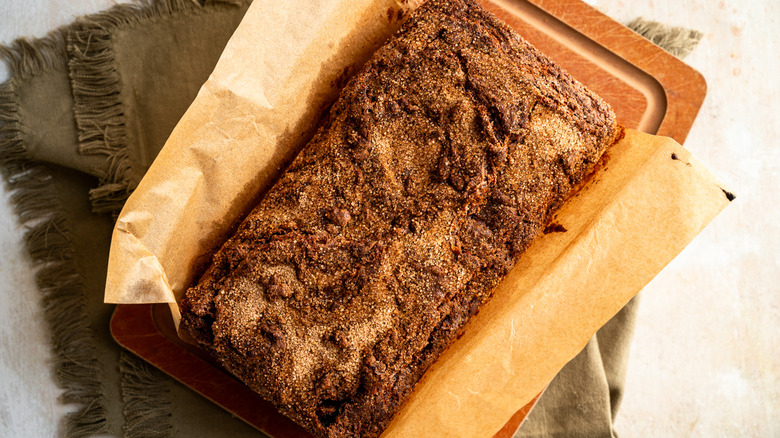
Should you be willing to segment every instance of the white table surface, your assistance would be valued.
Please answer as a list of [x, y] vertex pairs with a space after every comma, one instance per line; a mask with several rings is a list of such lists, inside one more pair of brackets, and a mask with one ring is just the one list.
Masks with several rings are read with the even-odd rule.
[[[703, 42], [686, 61], [703, 73], [709, 85], [708, 96], [685, 146], [738, 194], [736, 200], [644, 290], [626, 384], [626, 393], [617, 421], [617, 430], [623, 437], [668, 436], [780, 436], [780, 332], [777, 325], [780, 318], [780, 158], [780, 53], [777, 36], [780, 2], [773, 0], [740, 1], [666, 0], [631, 2], [620, 0], [591, 0], [587, 1], [623, 23], [639, 15], [670, 24], [694, 28], [704, 32]], [[30, 261], [22, 247], [22, 231], [10, 211], [8, 189], [0, 184], [0, 436], [31, 437], [56, 436], [58, 419], [67, 408], [55, 401], [60, 392], [52, 379], [51, 357]], [[95, 12], [117, 2], [108, 0], [0, 0], [0, 42], [7, 43], [17, 36], [39, 36], [83, 13]]]

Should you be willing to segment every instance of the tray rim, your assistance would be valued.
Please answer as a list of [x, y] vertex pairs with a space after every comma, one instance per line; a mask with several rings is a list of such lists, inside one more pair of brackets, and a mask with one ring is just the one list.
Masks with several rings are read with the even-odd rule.
[[[704, 102], [707, 92], [707, 82], [700, 72], [622, 24], [609, 17], [595, 8], [580, 0], [525, 0], [551, 15], [563, 23], [607, 49], [657, 80], [664, 91], [667, 102], [667, 108], [658, 130], [652, 134], [670, 137], [682, 145], [687, 137]], [[594, 19], [574, 23], [574, 17], [585, 13]], [[624, 42], [620, 44], [605, 41], [609, 38]], [[564, 7], [573, 9], [563, 13]]]

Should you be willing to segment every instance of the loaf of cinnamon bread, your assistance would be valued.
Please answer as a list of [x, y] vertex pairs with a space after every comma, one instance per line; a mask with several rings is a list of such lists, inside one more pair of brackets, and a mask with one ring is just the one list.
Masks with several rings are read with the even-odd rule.
[[535, 238], [541, 234], [554, 212], [581, 182], [621, 132], [608, 105], [472, 0], [431, 0], [421, 7], [346, 85], [318, 132], [227, 242], [214, 255], [210, 267], [180, 303], [183, 327], [228, 370], [316, 436], [379, 436], [429, 366], [451, 342]]

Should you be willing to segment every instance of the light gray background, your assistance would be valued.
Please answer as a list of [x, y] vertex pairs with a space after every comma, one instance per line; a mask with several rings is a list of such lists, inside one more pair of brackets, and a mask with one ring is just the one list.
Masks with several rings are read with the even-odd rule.
[[[617, 0], [588, 0], [591, 4], [623, 23], [639, 15], [670, 24], [695, 28], [705, 33], [702, 43], [686, 61], [704, 74], [709, 86], [708, 97], [685, 146], [738, 194], [738, 199], [645, 289], [630, 363], [625, 399], [616, 425], [622, 437], [684, 436], [780, 436], [780, 408], [778, 374], [780, 367], [780, 295], [780, 237], [779, 212], [780, 132], [780, 56], [776, 35], [780, 9], [778, 1], [656, 0], [636, 3]], [[53, 383], [50, 352], [30, 262], [21, 245], [22, 231], [10, 211], [8, 190], [0, 184], [0, 436], [36, 437], [56, 435], [58, 418], [68, 409], [55, 402], [59, 391]], [[0, 42], [8, 43], [18, 36], [39, 36], [83, 13], [100, 11], [116, 2], [105, 0], [0, 0]]]

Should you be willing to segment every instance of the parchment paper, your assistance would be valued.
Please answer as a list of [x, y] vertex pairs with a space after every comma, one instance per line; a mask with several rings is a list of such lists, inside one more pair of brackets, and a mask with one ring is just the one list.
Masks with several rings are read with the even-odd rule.
[[[493, 436], [517, 410], [538, 394], [564, 365], [582, 349], [590, 337], [667, 264], [729, 203], [724, 186], [673, 140], [628, 130], [624, 139], [608, 151], [608, 157], [590, 182], [559, 211], [554, 221], [567, 231], [547, 234], [535, 242], [476, 317], [469, 322], [464, 333], [429, 370], [383, 436]], [[343, 82], [397, 27], [402, 17], [417, 4], [401, 0], [293, 0], [285, 2], [255, 0], [229, 43], [215, 69], [117, 219], [110, 252], [105, 301], [112, 303], [169, 303], [178, 324], [177, 299], [191, 283], [210, 252], [222, 242], [236, 220], [254, 206], [285, 165], [310, 138], [322, 112], [333, 99]]]

